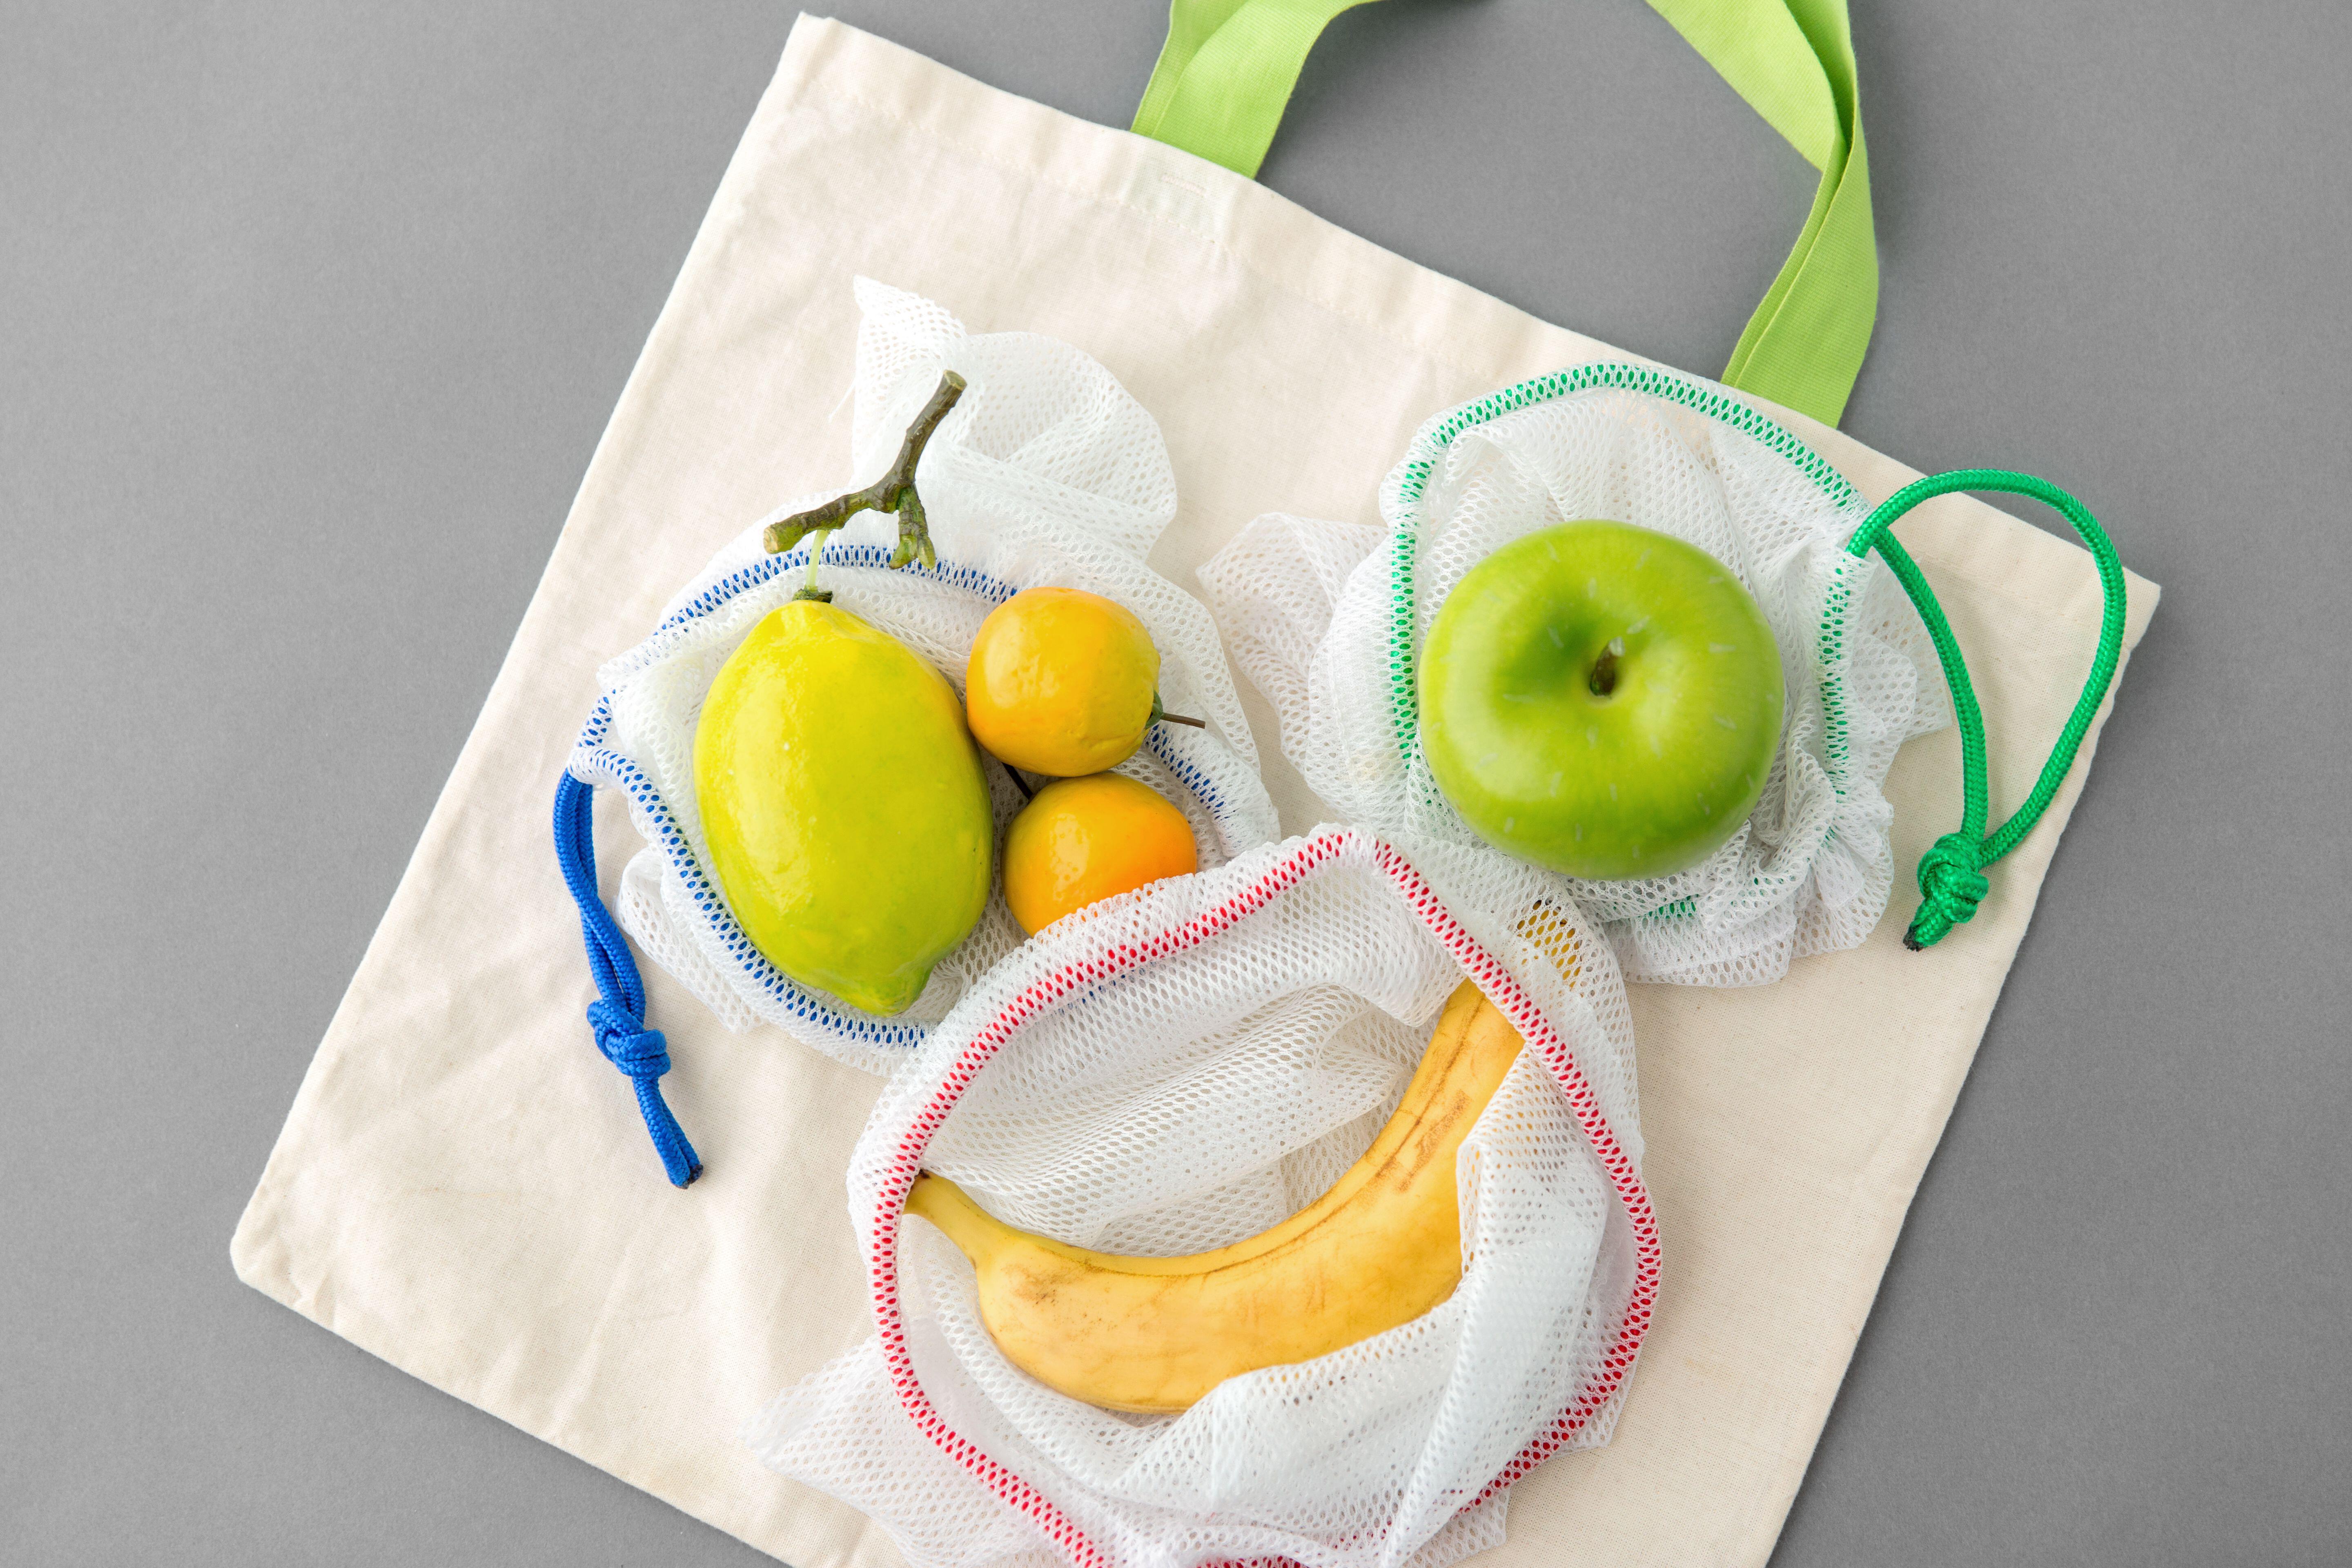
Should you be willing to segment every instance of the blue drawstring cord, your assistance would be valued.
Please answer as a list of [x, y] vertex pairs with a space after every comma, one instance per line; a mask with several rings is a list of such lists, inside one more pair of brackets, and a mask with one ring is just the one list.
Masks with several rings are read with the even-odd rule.
[[558, 786], [554, 814], [554, 835], [558, 859], [567, 885], [578, 907], [590, 969], [601, 995], [585, 1010], [600, 1052], [634, 1082], [640, 1110], [671, 1183], [683, 1189], [701, 1173], [702, 1164], [660, 1093], [657, 1079], [670, 1068], [664, 1034], [646, 1027], [644, 985], [624, 936], [604, 905], [597, 886], [593, 833], [593, 789], [566, 771]]

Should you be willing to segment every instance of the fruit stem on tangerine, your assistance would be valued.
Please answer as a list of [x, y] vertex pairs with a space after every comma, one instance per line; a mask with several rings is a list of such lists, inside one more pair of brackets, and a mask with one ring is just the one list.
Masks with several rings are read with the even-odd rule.
[[899, 454], [886, 473], [873, 484], [771, 524], [763, 533], [763, 547], [768, 553], [782, 553], [814, 533], [807, 583], [795, 598], [829, 600], [831, 595], [817, 586], [815, 575], [824, 536], [842, 526], [854, 513], [866, 510], [896, 514], [900, 534], [888, 564], [900, 569], [919, 557], [926, 567], [936, 566], [936, 553], [929, 532], [927, 516], [915, 485], [916, 469], [925, 446], [968, 385], [964, 379], [952, 370], [945, 372], [930, 398], [908, 428]]
[[1155, 691], [1150, 713], [1147, 721], [1147, 729], [1152, 725], [1162, 721], [1184, 725], [1204, 730], [1208, 727], [1204, 720], [1192, 717], [1169, 713], [1163, 709], [1159, 694]]

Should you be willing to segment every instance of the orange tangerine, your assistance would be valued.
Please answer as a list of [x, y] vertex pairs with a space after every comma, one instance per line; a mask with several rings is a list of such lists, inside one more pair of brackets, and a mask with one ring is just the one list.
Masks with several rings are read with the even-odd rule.
[[971, 732], [984, 748], [1012, 766], [1060, 778], [1091, 774], [1114, 766], [1133, 753], [1158, 713], [1159, 654], [1143, 622], [1125, 607], [1098, 595], [1062, 586], [1023, 590], [985, 619], [972, 644], [967, 672], [967, 717]]
[[1005, 897], [1013, 917], [1031, 934], [1077, 909], [1165, 878], [1192, 873], [1198, 868], [1197, 848], [1189, 823], [1178, 808], [1150, 787], [1119, 774], [1099, 773], [1089, 777], [1058, 780], [1042, 788], [1008, 827], [1003, 862]]

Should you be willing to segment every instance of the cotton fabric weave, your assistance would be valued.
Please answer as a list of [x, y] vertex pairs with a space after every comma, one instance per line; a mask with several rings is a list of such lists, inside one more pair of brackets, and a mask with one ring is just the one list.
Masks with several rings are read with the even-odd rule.
[[[663, 1086], [709, 1166], [683, 1194], [660, 1181], [626, 1084], [592, 1047], [576, 919], [547, 847], [546, 805], [604, 660], [635, 643], [680, 584], [778, 496], [822, 490], [844, 469], [856, 320], [846, 280], [866, 274], [940, 301], [974, 331], [1037, 331], [1073, 343], [1106, 364], [1167, 434], [1180, 504], [1151, 563], [1181, 583], [1249, 520], [1273, 510], [1371, 527], [1378, 481], [1429, 413], [1531, 375], [1622, 354], [1392, 256], [1202, 160], [1013, 98], [836, 23], [800, 21], [625, 392], [499, 676], [313, 1063], [232, 1246], [240, 1277], [362, 1347], [801, 1568], [887, 1568], [898, 1553], [855, 1510], [768, 1472], [738, 1436], [767, 1398], [864, 1340], [871, 1316], [841, 1181], [877, 1082], [769, 1032], [730, 1035], [664, 974], [647, 975], [651, 1014], [676, 1063]], [[1952, 1105], [2091, 759], [2095, 736], [2038, 831], [2000, 866], [1975, 921], [1925, 955], [1901, 950], [1907, 888], [1862, 948], [1800, 962], [1778, 984], [1735, 992], [1647, 985], [1632, 991], [1645, 1158], [1667, 1258], [1659, 1310], [1610, 1447], [1554, 1458], [1517, 1485], [1497, 1565], [1764, 1563], [1821, 1429], [1914, 1190]], [[1925, 505], [1901, 526], [1971, 654], [1993, 741], [1995, 804], [2021, 800], [2074, 698], [2096, 637], [2101, 595], [2084, 552], [1977, 501], [1955, 496]], [[1909, 864], [1959, 816], [1958, 749], [1949, 731], [1906, 746], [1887, 775], [1897, 863]], [[1889, 495], [1915, 472], [1811, 421], [1776, 413], [1869, 497]], [[1278, 755], [1272, 712], [1244, 693], [1271, 794], [1293, 833], [1325, 816]], [[631, 835], [616, 801], [598, 817], [605, 889], [616, 887]], [[2129, 639], [2144, 630], [2157, 592], [2133, 578]]]

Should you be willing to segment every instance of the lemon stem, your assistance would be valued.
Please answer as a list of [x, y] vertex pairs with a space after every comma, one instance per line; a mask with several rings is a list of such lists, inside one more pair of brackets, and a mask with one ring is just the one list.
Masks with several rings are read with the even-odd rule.
[[817, 572], [824, 545], [834, 530], [819, 530], [811, 534], [808, 563], [803, 586], [793, 595], [796, 601], [802, 600], [830, 603], [833, 597], [831, 591], [822, 588], [818, 584]]
[[873, 484], [769, 525], [762, 537], [768, 553], [782, 553], [814, 534], [810, 552], [809, 579], [796, 598], [830, 600], [830, 594], [818, 587], [815, 574], [824, 537], [858, 511], [871, 510], [898, 516], [899, 537], [888, 564], [900, 569], [919, 558], [927, 568], [937, 565], [936, 552], [929, 532], [927, 516], [915, 485], [916, 470], [924, 447], [968, 385], [960, 374], [947, 370], [927, 405], [909, 426], [897, 458], [882, 477]]

